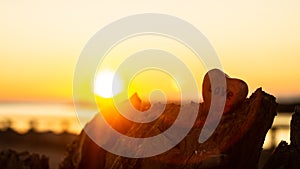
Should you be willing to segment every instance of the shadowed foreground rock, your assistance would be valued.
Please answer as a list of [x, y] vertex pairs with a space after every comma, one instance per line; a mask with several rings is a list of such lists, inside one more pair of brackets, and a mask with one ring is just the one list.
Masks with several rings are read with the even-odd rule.
[[291, 124], [291, 128], [290, 130], [291, 132], [290, 137], [291, 143], [289, 146], [285, 141], [281, 141], [281, 142], [275, 150], [265, 165], [263, 169], [300, 169], [300, 106], [296, 106], [295, 111], [295, 112], [292, 117]]
[[[193, 103], [186, 105], [190, 109], [199, 108], [198, 117], [193, 127], [189, 133], [180, 143], [170, 150], [162, 154], [153, 157], [145, 158], [126, 158], [109, 153], [98, 146], [88, 137], [84, 131], [80, 135], [68, 148], [66, 156], [64, 160], [60, 165], [60, 169], [140, 169], [148, 169], [152, 168], [161, 169], [173, 168], [178, 169], [192, 169], [196, 168], [211, 169], [253, 169], [257, 168], [259, 159], [266, 133], [271, 126], [276, 115], [276, 108], [277, 104], [274, 97], [265, 93], [260, 88], [255, 93], [235, 110], [223, 116], [218, 126], [212, 135], [208, 140], [201, 144], [198, 141], [200, 133], [203, 126], [207, 115], [202, 104]], [[129, 136], [140, 137], [147, 137], [159, 134], [169, 128], [175, 120], [180, 109], [180, 105], [168, 104], [164, 112], [159, 119], [147, 124], [129, 123], [126, 119], [118, 118], [116, 124], [125, 124], [122, 126], [118, 125], [112, 126], [118, 131]]]
[[49, 169], [48, 161], [49, 161], [47, 157], [38, 155], [39, 154], [30, 154], [27, 152], [23, 152], [19, 153], [15, 151], [11, 150], [4, 150], [0, 152], [0, 169]]

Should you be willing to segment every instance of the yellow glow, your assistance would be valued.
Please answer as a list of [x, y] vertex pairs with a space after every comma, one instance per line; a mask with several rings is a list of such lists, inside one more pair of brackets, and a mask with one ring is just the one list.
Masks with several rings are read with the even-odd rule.
[[110, 98], [117, 94], [121, 92], [123, 88], [122, 89], [122, 84], [121, 80], [114, 72], [108, 71], [103, 71], [99, 73], [98, 73], [95, 79], [94, 84], [94, 92], [95, 94], [104, 98]]
[[[195, 53], [183, 43], [177, 40], [170, 37], [150, 34], [146, 34], [144, 35], [134, 36], [127, 39], [115, 45], [105, 56], [99, 65], [98, 71], [109, 69], [110, 70], [117, 71], [120, 65], [130, 57], [140, 51], [151, 49], [157, 49], [168, 52], [178, 59], [182, 61], [190, 71], [191, 75], [193, 75], [198, 86], [201, 91], [202, 79], [206, 71], [201, 61]], [[133, 94], [133, 92], [137, 92], [143, 100], [149, 100], [149, 98], [153, 92], [159, 90], [165, 95], [167, 100], [177, 100], [181, 98], [180, 92], [180, 88], [192, 93], [194, 91], [189, 91], [190, 87], [188, 83], [185, 83], [184, 79], [175, 79], [174, 75], [168, 74], [167, 70], [162, 71], [156, 68], [152, 68], [138, 72], [133, 76], [129, 78], [128, 73], [134, 65], [130, 65], [132, 66], [128, 66], [128, 72], [119, 72], [122, 79], [124, 83], [124, 89], [128, 89], [130, 94]], [[160, 101], [164, 100], [164, 98], [154, 96], [153, 98]], [[172, 60], [166, 62], [166, 64], [172, 64]], [[178, 75], [183, 75], [181, 71], [177, 71]], [[182, 86], [178, 86], [177, 82], [183, 84]], [[144, 63], [134, 63], [138, 65]], [[178, 68], [179, 70], [183, 68]]]
[[[105, 3], [101, 2], [89, 3], [82, 1], [74, 3], [55, 1], [50, 1], [39, 3], [35, 1], [26, 1], [22, 2], [8, 1], [1, 3], [0, 8], [1, 13], [0, 19], [4, 26], [0, 30], [1, 43], [0, 50], [0, 77], [1, 81], [0, 88], [0, 101], [33, 100], [72, 100], [72, 87], [73, 75], [78, 57], [86, 44], [95, 33], [105, 26], [121, 18], [135, 14], [149, 12], [166, 14], [174, 16], [189, 22], [205, 35], [215, 49], [226, 72], [231, 76], [241, 78], [247, 82], [251, 94], [257, 87], [262, 87], [266, 91], [278, 97], [283, 96], [300, 96], [300, 65], [300, 50], [299, 46], [300, 40], [300, 24], [299, 20], [300, 12], [298, 8], [300, 1], [262, 1], [256, 0], [247, 2], [230, 0], [225, 2], [209, 1], [178, 2], [174, 4], [172, 0], [161, 1], [157, 0], [151, 1], [140, 1], [136, 3], [130, 3], [123, 1], [114, 0]], [[119, 58], [109, 57], [108, 61], [113, 70], [129, 54], [148, 48], [158, 48], [172, 53], [182, 58], [191, 68], [197, 78], [197, 83], [201, 86], [204, 72], [197, 73], [195, 68], [200, 64], [191, 59], [189, 51], [170, 41], [156, 37], [151, 40], [135, 40], [132, 46], [123, 45], [122, 50], [113, 49], [110, 55], [115, 55]], [[142, 85], [148, 85], [149, 80]]]

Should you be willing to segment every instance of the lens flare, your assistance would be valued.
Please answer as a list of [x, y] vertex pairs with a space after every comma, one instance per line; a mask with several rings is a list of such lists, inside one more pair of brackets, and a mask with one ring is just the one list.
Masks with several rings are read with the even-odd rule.
[[[96, 76], [94, 82], [94, 93], [99, 96], [105, 98], [111, 98], [122, 91], [123, 90], [122, 83], [122, 82], [118, 75], [111, 71], [100, 71]], [[113, 88], [113, 84], [114, 86], [114, 91]]]

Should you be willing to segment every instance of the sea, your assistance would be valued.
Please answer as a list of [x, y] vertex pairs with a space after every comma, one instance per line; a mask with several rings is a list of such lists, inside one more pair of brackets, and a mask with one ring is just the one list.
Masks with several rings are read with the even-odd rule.
[[[74, 134], [79, 134], [83, 127], [90, 119], [79, 116], [76, 112], [73, 104], [59, 103], [0, 103], [0, 129], [4, 129], [8, 127], [13, 128], [17, 133], [23, 134], [32, 129], [38, 132], [52, 132], [57, 134], [61, 133], [66, 132]], [[86, 107], [86, 113], [89, 114], [89, 109]], [[91, 112], [89, 116], [92, 116]]]
[[[0, 130], [4, 130], [9, 127], [21, 134], [27, 133], [31, 129], [40, 132], [52, 132], [57, 134], [65, 132], [75, 134], [79, 134], [86, 123], [92, 118], [95, 113], [94, 110], [90, 109], [87, 107], [84, 109], [86, 116], [79, 115], [76, 111], [73, 104], [59, 103], [0, 103]], [[266, 137], [263, 148], [268, 149], [273, 148], [277, 146], [281, 140], [283, 140], [289, 143], [290, 127], [290, 123], [292, 112], [288, 112], [284, 113], [278, 113], [274, 120], [273, 126], [269, 131]]]

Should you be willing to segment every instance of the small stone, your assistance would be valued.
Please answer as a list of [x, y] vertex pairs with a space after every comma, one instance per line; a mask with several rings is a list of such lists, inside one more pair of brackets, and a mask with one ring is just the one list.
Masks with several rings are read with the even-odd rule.
[[[235, 78], [231, 78], [219, 69], [213, 69], [209, 71], [208, 71], [205, 76], [203, 81], [202, 90], [203, 98], [206, 111], [208, 112], [212, 104], [219, 106], [223, 106], [217, 101], [219, 100], [213, 100], [217, 102], [213, 103], [212, 102], [212, 95], [216, 96], [218, 98], [226, 97], [225, 105], [223, 113], [225, 114], [231, 111], [242, 103], [243, 103], [246, 98], [248, 94], [248, 86], [243, 80]], [[223, 80], [225, 76], [226, 86], [222, 84], [222, 78]], [[213, 89], [212, 87], [211, 83], [214, 83]]]

